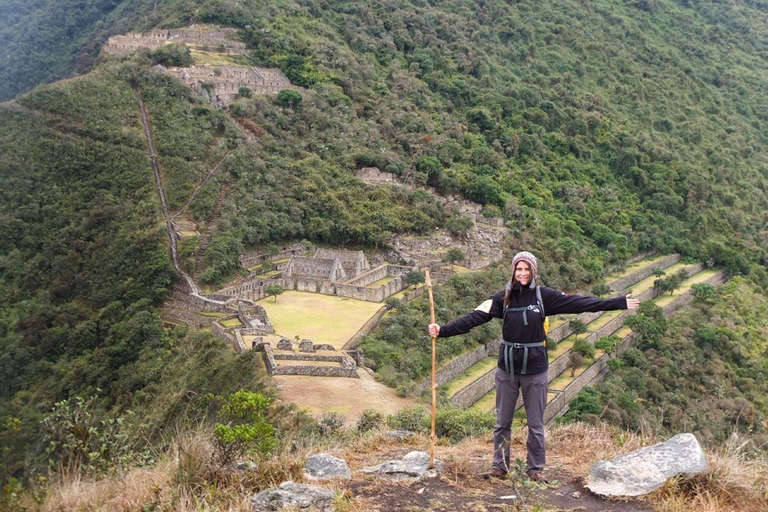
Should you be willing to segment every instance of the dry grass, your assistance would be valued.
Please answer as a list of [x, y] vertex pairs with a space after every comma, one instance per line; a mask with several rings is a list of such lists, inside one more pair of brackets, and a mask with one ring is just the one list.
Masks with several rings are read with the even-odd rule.
[[53, 484], [41, 508], [42, 511], [118, 511], [173, 510], [183, 512], [205, 509], [247, 511], [249, 502], [248, 495], [233, 485], [235, 479], [229, 473], [218, 470], [212, 463], [212, 447], [209, 436], [200, 434], [189, 434], [181, 437], [170, 451], [162, 457], [155, 466], [148, 468], [135, 468], [125, 473], [94, 480], [74, 478]]
[[[220, 468], [211, 463], [212, 448], [209, 435], [201, 433], [183, 435], [174, 448], [164, 455], [154, 467], [134, 469], [124, 474], [95, 481], [76, 479], [51, 483], [47, 497], [41, 508], [45, 511], [119, 511], [164, 510], [184, 511], [207, 510], [246, 511], [253, 494], [288, 480], [301, 481], [303, 462], [312, 454], [326, 452], [346, 460], [353, 472], [353, 479], [365, 478], [356, 471], [403, 455], [412, 450], [429, 451], [429, 437], [420, 434], [403, 441], [387, 437], [384, 432], [373, 432], [363, 436], [348, 433], [340, 439], [311, 439], [296, 437], [285, 439], [279, 453], [248, 471]], [[702, 511], [706, 512], [757, 511], [768, 510], [768, 463], [767, 459], [748, 460], [743, 452], [744, 444], [735, 438], [724, 447], [707, 453], [711, 471], [696, 478], [673, 480], [644, 500], [655, 509], [665, 512]], [[548, 432], [548, 466], [557, 472], [586, 477], [592, 464], [599, 459], [609, 459], [660, 441], [652, 436], [629, 433], [606, 425], [568, 424], [551, 428]], [[489, 435], [466, 439], [453, 445], [439, 439], [435, 455], [445, 463], [444, 479], [455, 492], [479, 497], [492, 491], [494, 483], [477, 479], [477, 473], [490, 467], [492, 448]], [[346, 512], [366, 511], [366, 500], [352, 498], [344, 481], [322, 485], [337, 492], [337, 511]], [[512, 459], [524, 459], [527, 429], [514, 429], [511, 450]]]

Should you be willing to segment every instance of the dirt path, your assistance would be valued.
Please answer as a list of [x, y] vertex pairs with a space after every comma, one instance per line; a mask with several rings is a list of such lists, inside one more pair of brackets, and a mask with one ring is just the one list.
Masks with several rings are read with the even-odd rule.
[[398, 397], [394, 390], [378, 382], [364, 369], [358, 369], [360, 379], [344, 378], [329, 378], [305, 376], [273, 376], [274, 381], [281, 389], [280, 396], [284, 401], [292, 403], [314, 415], [333, 412], [342, 416], [348, 426], [354, 425], [362, 412], [367, 409], [374, 409], [386, 415], [395, 413], [403, 409], [415, 407], [416, 403], [409, 399]]
[[[352, 480], [345, 486], [354, 501], [355, 509], [374, 512], [407, 511], [442, 511], [446, 512], [467, 511], [518, 511], [653, 512], [653, 507], [641, 499], [626, 501], [607, 500], [591, 493], [583, 484], [583, 475], [587, 474], [592, 463], [597, 459], [629, 450], [616, 447], [609, 432], [582, 426], [570, 426], [556, 429], [557, 434], [550, 437], [547, 474], [551, 481], [547, 484], [531, 482], [524, 474], [525, 442], [524, 432], [515, 430], [511, 447], [514, 464], [507, 479], [485, 479], [482, 475], [489, 469], [492, 450], [490, 436], [445, 446], [439, 443], [435, 455], [446, 465], [441, 477], [414, 483], [388, 483], [374, 475], [364, 473], [359, 469], [393, 459], [398, 459], [413, 450], [426, 450], [429, 441], [426, 436], [418, 436], [412, 440], [399, 442], [393, 441], [344, 455], [352, 470]], [[633, 447], [638, 441], [632, 438]]]

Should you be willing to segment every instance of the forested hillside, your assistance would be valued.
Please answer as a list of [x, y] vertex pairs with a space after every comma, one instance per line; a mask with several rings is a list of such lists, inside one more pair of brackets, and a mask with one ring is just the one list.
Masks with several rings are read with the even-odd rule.
[[[541, 256], [545, 283], [570, 290], [597, 282], [608, 266], [647, 250], [675, 251], [748, 277], [755, 286], [767, 288], [768, 134], [768, 4], [764, 2], [569, 0], [531, 2], [312, 1], [161, 1], [90, 3], [92, 10], [75, 9], [75, 2], [8, 4], [0, 10], [0, 35], [13, 49], [0, 71], [4, 99], [52, 77], [75, 75], [72, 58], [95, 55], [94, 43], [108, 33], [198, 22], [238, 27], [254, 65], [278, 67], [303, 91], [300, 98], [242, 97], [226, 111], [214, 108], [174, 78], [152, 68], [163, 56], [146, 52], [126, 58], [102, 58], [87, 75], [37, 88], [0, 105], [0, 272], [0, 423], [3, 427], [4, 475], [19, 475], [46, 457], [38, 422], [56, 401], [75, 396], [96, 397], [97, 410], [120, 412], [139, 406], [160, 433], [180, 416], [206, 411], [205, 394], [262, 387], [252, 367], [207, 335], [164, 328], [156, 311], [175, 279], [138, 110], [137, 95], [147, 104], [171, 209], [180, 208], [200, 178], [221, 161], [222, 169], [190, 205], [194, 220], [208, 221], [221, 186], [229, 185], [205, 259], [204, 282], [215, 285], [240, 274], [240, 251], [300, 238], [332, 246], [385, 248], [391, 233], [430, 234], [454, 215], [425, 192], [366, 187], [353, 173], [360, 167], [375, 166], [412, 182], [482, 203], [488, 216], [504, 217], [514, 249], [529, 248]], [[501, 273], [457, 279], [439, 301], [446, 317], [478, 299]], [[395, 338], [417, 348], [423, 308]], [[194, 258], [196, 246], [182, 247], [183, 256]], [[72, 17], [62, 30], [58, 9]]]

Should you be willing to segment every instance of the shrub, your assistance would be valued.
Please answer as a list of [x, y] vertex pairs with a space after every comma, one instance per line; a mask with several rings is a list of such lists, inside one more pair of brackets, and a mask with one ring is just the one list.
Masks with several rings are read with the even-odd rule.
[[289, 89], [284, 89], [279, 92], [277, 96], [278, 102], [284, 106], [295, 106], [302, 102], [302, 96], [299, 92]]
[[221, 466], [229, 465], [237, 458], [248, 452], [264, 456], [276, 447], [275, 429], [265, 418], [272, 400], [259, 393], [241, 390], [227, 397], [220, 411], [220, 418], [227, 423], [216, 423], [213, 431], [214, 445], [214, 454]]
[[356, 427], [358, 432], [363, 433], [382, 427], [384, 420], [382, 413], [371, 409], [367, 409], [359, 416]]
[[328, 437], [336, 435], [340, 432], [344, 425], [344, 421], [338, 413], [332, 412], [323, 414], [320, 420], [317, 424], [317, 430], [320, 435]]
[[473, 224], [472, 220], [467, 217], [459, 215], [459, 216], [452, 217], [447, 220], [445, 225], [450, 234], [456, 237], [464, 236], [472, 228]]
[[174, 43], [161, 46], [150, 55], [155, 64], [159, 64], [168, 67], [190, 67], [193, 63], [190, 51], [186, 44], [180, 43]]
[[572, 350], [586, 358], [594, 359], [595, 355], [595, 346], [586, 340], [582, 339], [580, 340], [575, 340]]
[[569, 369], [570, 368], [571, 372], [570, 376], [574, 378], [576, 370], [581, 366], [583, 360], [583, 356], [579, 353], [571, 350], [569, 357], [568, 364]]
[[622, 340], [616, 335], [609, 335], [611, 336], [604, 337], [600, 339], [595, 342], [595, 348], [602, 350], [607, 354], [611, 354], [615, 352], [619, 345]]
[[492, 430], [495, 424], [495, 418], [494, 414], [490, 412], [455, 409], [439, 409], [437, 413], [436, 422], [436, 436], [448, 438], [454, 441], [458, 441], [467, 437], [486, 434]]
[[417, 432], [418, 431], [425, 431], [425, 416], [426, 412], [423, 407], [415, 407], [417, 408], [405, 409], [393, 415], [387, 416], [386, 421], [387, 426], [393, 429], [398, 429]]
[[593, 287], [591, 291], [593, 295], [597, 297], [601, 297], [607, 295], [611, 293], [611, 288], [607, 284], [603, 283]]
[[99, 420], [100, 416], [94, 409], [94, 399], [85, 400], [79, 396], [56, 403], [53, 409], [41, 421], [49, 441], [46, 451], [55, 470], [60, 474], [73, 475], [84, 473], [98, 473], [122, 468], [138, 459], [138, 453], [132, 449], [134, 444], [130, 441], [128, 424], [124, 417], [114, 417]]

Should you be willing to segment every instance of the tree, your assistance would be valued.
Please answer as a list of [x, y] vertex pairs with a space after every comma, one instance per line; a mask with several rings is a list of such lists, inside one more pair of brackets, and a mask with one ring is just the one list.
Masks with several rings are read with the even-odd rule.
[[469, 230], [473, 227], [474, 224], [472, 220], [467, 217], [461, 215], [457, 215], [459, 216], [452, 217], [447, 220], [445, 224], [446, 228], [450, 234], [457, 237], [465, 236]]
[[238, 96], [240, 97], [249, 98], [252, 96], [252, 92], [250, 88], [244, 86], [240, 86], [238, 90]]
[[265, 292], [267, 296], [274, 296], [275, 300], [276, 303], [277, 301], [277, 296], [283, 293], [284, 291], [283, 287], [279, 285], [273, 284], [266, 286]]
[[465, 261], [465, 255], [461, 249], [457, 248], [450, 248], [447, 252], [445, 257], [443, 259], [444, 262], [449, 263], [452, 267], [456, 262]]
[[585, 323], [579, 320], [575, 319], [569, 322], [569, 326], [575, 336], [577, 340], [579, 335], [587, 332], [587, 327]]
[[661, 277], [667, 274], [666, 273], [663, 269], [658, 268], [654, 268], [652, 271], [652, 275], [653, 275], [657, 277]]
[[594, 360], [595, 354], [595, 346], [586, 340], [582, 339], [583, 340], [576, 340], [573, 345], [572, 350], [580, 354], [585, 358], [592, 359]]
[[694, 297], [697, 302], [701, 302], [707, 304], [714, 304], [717, 302], [717, 298], [714, 287], [710, 284], [706, 283], [697, 283], [691, 286], [691, 293]]
[[294, 107], [298, 105], [302, 100], [302, 95], [298, 92], [291, 89], [284, 89], [279, 92], [277, 96], [277, 100], [284, 106], [290, 106]]
[[667, 324], [662, 308], [650, 301], [644, 301], [641, 304], [637, 314], [626, 319], [625, 325], [629, 327], [638, 334], [638, 338], [642, 345], [655, 346], [659, 343], [666, 330]]
[[186, 67], [191, 66], [193, 62], [190, 51], [186, 44], [180, 43], [174, 43], [161, 46], [150, 55], [154, 63], [169, 67]]
[[592, 291], [593, 295], [597, 297], [601, 297], [610, 294], [612, 290], [610, 286], [604, 283], [602, 283], [593, 287], [591, 291]]
[[601, 338], [595, 342], [595, 348], [602, 350], [611, 357], [611, 356], [617, 349], [621, 341], [621, 339], [616, 335], [612, 335], [605, 337]]
[[570, 368], [571, 372], [570, 377], [574, 377], [577, 369], [581, 366], [583, 361], [583, 356], [579, 353], [571, 350], [569, 357], [568, 363], [569, 363], [568, 367]]
[[405, 275], [405, 281], [406, 285], [412, 286], [416, 286], [421, 283], [425, 282], [425, 273], [418, 271], [412, 271]]

